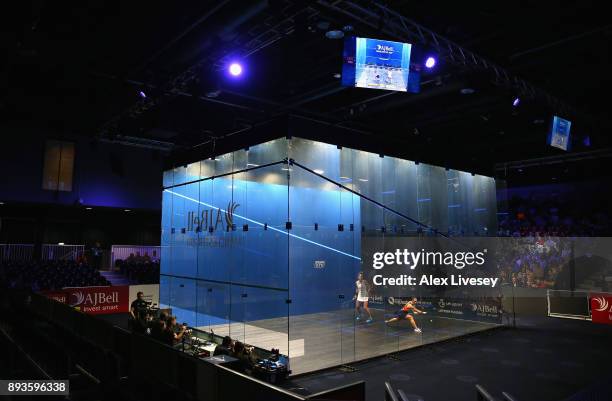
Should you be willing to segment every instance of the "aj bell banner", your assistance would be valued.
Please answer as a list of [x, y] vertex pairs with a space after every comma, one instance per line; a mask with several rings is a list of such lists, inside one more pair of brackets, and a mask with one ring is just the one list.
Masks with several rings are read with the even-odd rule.
[[129, 295], [129, 286], [111, 286], [107, 287], [75, 287], [65, 288], [61, 291], [43, 292], [47, 297], [54, 299], [59, 302], [65, 303], [76, 309], [88, 314], [98, 314], [125, 313], [129, 312], [129, 306], [130, 302]]
[[[501, 301], [497, 299], [472, 299], [460, 298], [462, 299], [439, 297], [427, 298], [419, 299], [416, 306], [431, 315], [441, 317], [495, 323], [500, 323], [502, 318], [502, 312]], [[401, 308], [412, 297], [387, 297], [387, 309], [392, 313]]]
[[592, 322], [597, 323], [612, 324], [612, 295], [608, 293], [606, 294], [602, 294], [592, 293], [590, 299], [592, 319]]

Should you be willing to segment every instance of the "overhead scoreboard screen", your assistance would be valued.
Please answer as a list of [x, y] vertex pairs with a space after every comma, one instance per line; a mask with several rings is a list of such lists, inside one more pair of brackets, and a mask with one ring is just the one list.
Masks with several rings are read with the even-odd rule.
[[411, 44], [377, 39], [354, 37], [348, 37], [345, 42], [343, 57], [342, 85], [347, 86], [408, 92], [410, 71]]
[[548, 145], [561, 149], [565, 151], [569, 150], [570, 144], [570, 137], [571, 121], [562, 118], [554, 115], [551, 130], [548, 137]]

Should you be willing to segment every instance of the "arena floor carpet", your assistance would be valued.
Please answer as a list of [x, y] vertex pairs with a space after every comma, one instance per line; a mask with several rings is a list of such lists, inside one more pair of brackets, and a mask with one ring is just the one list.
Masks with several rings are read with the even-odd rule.
[[[612, 367], [609, 363], [609, 357], [612, 353], [612, 326], [599, 325], [586, 321], [582, 321], [542, 317], [518, 320], [517, 328], [505, 327], [401, 352], [393, 358], [382, 357], [352, 364], [356, 371], [351, 373], [335, 368], [291, 378], [283, 387], [298, 394], [310, 394], [362, 380], [366, 382], [366, 401], [383, 400], [385, 381], [390, 381], [396, 389], [402, 390], [409, 400], [434, 401], [438, 400], [471, 401], [476, 399], [475, 384], [481, 384], [494, 396], [501, 398], [501, 392], [506, 391], [520, 401], [530, 400], [549, 401], [596, 399], [612, 399], [612, 389], [609, 385], [612, 375]], [[582, 390], [588, 392], [592, 388], [602, 387], [602, 382], [609, 392], [598, 398], [570, 397]]]

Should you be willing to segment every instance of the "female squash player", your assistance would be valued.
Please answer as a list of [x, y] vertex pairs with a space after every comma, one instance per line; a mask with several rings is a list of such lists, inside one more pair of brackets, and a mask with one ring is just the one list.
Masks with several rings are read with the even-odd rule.
[[415, 333], [421, 333], [422, 331], [416, 324], [413, 314], [426, 314], [427, 312], [419, 310], [415, 305], [417, 301], [417, 297], [412, 297], [402, 308], [395, 317], [392, 318], [385, 321], [386, 324], [399, 320], [403, 318], [407, 319], [410, 323], [413, 328]]
[[356, 319], [358, 322], [361, 318], [361, 307], [367, 312], [368, 316], [366, 323], [370, 323], [373, 321], [371, 313], [369, 309], [368, 304], [370, 290], [370, 286], [368, 282], [364, 277], [363, 271], [358, 274], [358, 277], [356, 283], [355, 281], [356, 289], [355, 295], [353, 299], [356, 301], [355, 305], [355, 309]]

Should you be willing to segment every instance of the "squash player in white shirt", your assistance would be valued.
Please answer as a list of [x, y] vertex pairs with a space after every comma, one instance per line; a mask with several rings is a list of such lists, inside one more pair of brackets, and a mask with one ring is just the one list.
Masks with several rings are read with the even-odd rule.
[[370, 311], [368, 305], [370, 286], [368, 282], [364, 277], [363, 271], [358, 274], [357, 282], [355, 282], [356, 290], [354, 298], [355, 302], [355, 312], [357, 321], [361, 320], [361, 309], [365, 310], [369, 316], [365, 323], [371, 323], [373, 319]]

